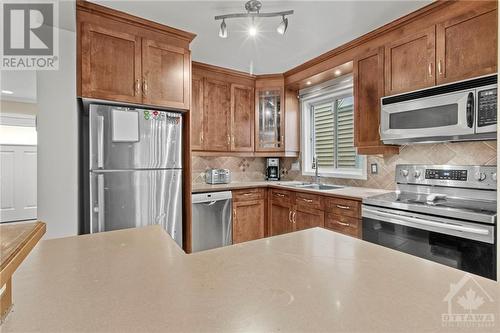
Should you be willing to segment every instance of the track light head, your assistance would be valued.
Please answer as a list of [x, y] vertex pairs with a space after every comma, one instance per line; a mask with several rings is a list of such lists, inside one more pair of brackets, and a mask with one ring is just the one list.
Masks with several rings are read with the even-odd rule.
[[287, 29], [288, 23], [288, 17], [287, 19], [284, 15], [282, 19], [282, 20], [277, 28], [277, 32], [282, 35], [284, 35]]
[[222, 38], [227, 38], [228, 36], [227, 26], [226, 25], [225, 20], [222, 20], [222, 21], [219, 32], [219, 37]]

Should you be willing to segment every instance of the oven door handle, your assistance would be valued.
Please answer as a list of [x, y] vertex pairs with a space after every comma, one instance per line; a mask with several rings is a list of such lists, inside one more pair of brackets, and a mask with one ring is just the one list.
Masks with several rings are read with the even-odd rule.
[[426, 220], [419, 218], [404, 216], [404, 215], [388, 213], [370, 209], [364, 208], [365, 212], [380, 216], [399, 219], [405, 220], [411, 222], [418, 224], [446, 229], [459, 231], [481, 235], [489, 235], [489, 230], [463, 226], [457, 225], [447, 224], [445, 223]]

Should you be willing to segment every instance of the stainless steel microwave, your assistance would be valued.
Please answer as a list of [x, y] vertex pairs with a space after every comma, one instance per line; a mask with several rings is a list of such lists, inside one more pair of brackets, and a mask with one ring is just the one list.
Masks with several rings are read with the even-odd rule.
[[407, 93], [385, 97], [381, 98], [380, 136], [382, 141], [387, 144], [401, 144], [418, 142], [466, 141], [496, 139], [497, 123], [497, 76], [496, 74], [434, 87]]

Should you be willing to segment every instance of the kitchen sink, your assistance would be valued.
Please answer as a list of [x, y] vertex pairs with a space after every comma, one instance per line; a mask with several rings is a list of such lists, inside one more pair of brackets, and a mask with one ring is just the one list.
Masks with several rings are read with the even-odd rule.
[[292, 187], [297, 188], [311, 189], [320, 190], [327, 190], [340, 189], [344, 187], [345, 186], [333, 185], [324, 184], [306, 183], [302, 183], [298, 184], [283, 184], [283, 185]]

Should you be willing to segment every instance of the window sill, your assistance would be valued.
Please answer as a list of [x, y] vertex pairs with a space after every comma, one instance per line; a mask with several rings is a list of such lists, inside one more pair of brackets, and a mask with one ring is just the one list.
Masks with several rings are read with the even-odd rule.
[[[337, 178], [348, 179], [367, 180], [367, 174], [363, 172], [359, 171], [360, 172], [352, 171], [344, 171], [338, 170], [340, 171], [324, 172], [319, 172], [319, 177], [326, 178]], [[314, 177], [316, 172], [312, 171], [305, 171], [301, 174], [305, 176], [310, 176]]]

